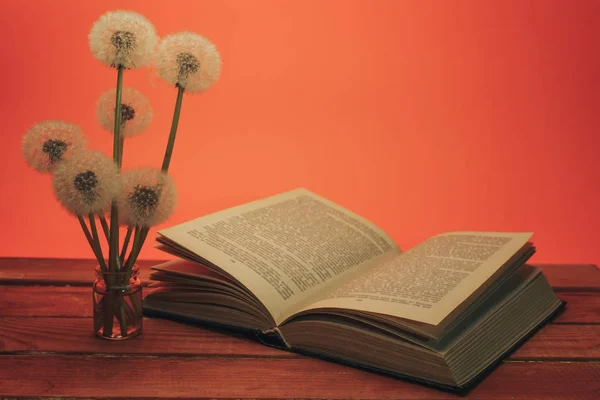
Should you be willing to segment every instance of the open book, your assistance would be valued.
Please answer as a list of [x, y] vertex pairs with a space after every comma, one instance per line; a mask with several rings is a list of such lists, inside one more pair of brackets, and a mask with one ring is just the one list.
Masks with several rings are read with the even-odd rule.
[[155, 266], [151, 276], [158, 288], [144, 299], [144, 309], [147, 314], [208, 323], [256, 333], [259, 339], [268, 344], [453, 390], [467, 389], [492, 366], [551, 317], [562, 306], [541, 271], [525, 263], [535, 251], [528, 233], [457, 232], [435, 236], [404, 253], [379, 227], [361, 217], [305, 189], [298, 189], [199, 218], [158, 232], [159, 248], [180, 258]]

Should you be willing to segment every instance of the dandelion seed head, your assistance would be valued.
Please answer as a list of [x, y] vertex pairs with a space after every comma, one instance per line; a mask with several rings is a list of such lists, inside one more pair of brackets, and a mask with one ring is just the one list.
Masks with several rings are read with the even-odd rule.
[[214, 44], [204, 37], [193, 32], [182, 32], [165, 36], [159, 44], [156, 59], [159, 75], [170, 84], [181, 87], [190, 92], [201, 92], [206, 90], [218, 80], [221, 70], [221, 58]]
[[129, 104], [121, 104], [121, 120], [125, 123], [134, 119], [135, 115], [135, 109]]
[[25, 159], [29, 166], [41, 172], [50, 172], [64, 160], [69, 158], [71, 154], [85, 147], [85, 142], [83, 134], [78, 126], [67, 122], [59, 121], [42, 121], [31, 127], [23, 138], [22, 147], [22, 151]]
[[115, 52], [121, 57], [125, 57], [127, 56], [136, 49], [136, 36], [132, 33], [128, 31], [117, 31], [112, 34], [111, 38], [111, 42], [115, 49]]
[[[153, 116], [153, 110], [147, 98], [140, 92], [132, 88], [126, 87], [122, 89], [121, 106], [121, 125], [120, 134], [126, 137], [132, 137], [144, 132], [152, 120]], [[97, 114], [100, 125], [105, 129], [112, 133], [114, 128], [116, 90], [112, 89], [102, 94], [97, 104]]]
[[90, 48], [96, 59], [111, 67], [117, 67], [122, 66], [129, 69], [142, 67], [151, 63], [153, 52], [158, 42], [158, 38], [154, 27], [143, 15], [130, 11], [117, 10], [109, 12], [101, 16], [94, 24], [89, 34]]
[[150, 227], [164, 222], [172, 213], [175, 207], [176, 201], [176, 191], [175, 186], [170, 176], [157, 169], [147, 168], [139, 168], [123, 174], [122, 179], [123, 185], [119, 201], [120, 218], [122, 223], [131, 226], [138, 225], [144, 227]]
[[121, 182], [117, 167], [114, 162], [102, 153], [88, 150], [82, 150], [56, 168], [53, 185], [55, 194], [62, 205], [71, 213], [77, 215], [86, 215], [90, 213], [102, 213], [118, 195], [121, 187]]
[[50, 139], [45, 141], [42, 147], [42, 151], [48, 155], [49, 161], [52, 164], [59, 162], [64, 154], [68, 146], [67, 142], [63, 140], [55, 139]]
[[88, 170], [80, 173], [75, 176], [73, 184], [74, 188], [82, 195], [84, 200], [88, 203], [92, 203], [96, 197], [96, 193], [93, 191], [98, 184], [98, 179], [96, 174], [92, 171]]
[[177, 55], [176, 60], [179, 70], [179, 74], [178, 79], [181, 80], [185, 79], [188, 75], [196, 73], [200, 67], [200, 63], [196, 57], [189, 53], [181, 53]]

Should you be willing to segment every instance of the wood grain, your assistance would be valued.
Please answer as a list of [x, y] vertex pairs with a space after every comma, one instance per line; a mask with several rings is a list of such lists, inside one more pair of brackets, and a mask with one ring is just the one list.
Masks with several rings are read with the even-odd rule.
[[520, 347], [518, 351], [514, 353], [510, 360], [521, 360], [525, 361], [536, 360], [591, 360], [600, 361], [600, 325], [547, 325], [540, 330]]
[[91, 317], [93, 309], [92, 298], [92, 289], [91, 284], [87, 287], [64, 287], [42, 286], [1, 286], [2, 294], [0, 298], [0, 317], [14, 316], [37, 317], [43, 316], [62, 317]]
[[547, 400], [568, 399], [590, 400], [597, 399], [600, 392], [600, 363], [556, 362], [509, 362], [501, 365], [491, 374], [467, 397], [472, 400], [493, 399], [543, 399]]
[[[131, 355], [140, 354], [156, 356], [193, 356], [197, 355], [214, 356], [301, 358], [301, 356], [262, 345], [247, 336], [228, 331], [211, 330], [161, 319], [146, 318], [144, 322], [144, 334], [134, 340], [108, 344], [92, 335], [90, 318], [40, 318], [6, 317], [0, 319], [0, 354], [17, 353], [30, 353], [93, 354]], [[600, 361], [600, 325], [549, 325], [543, 328], [510, 357], [511, 360], [572, 360]]]
[[[92, 356], [76, 357], [50, 355], [46, 356], [5, 356], [0, 358], [0, 395], [23, 396], [55, 396], [90, 397], [99, 396], [113, 398], [144, 397], [247, 398], [317, 398], [354, 399], [448, 399], [456, 396], [394, 379], [328, 362], [306, 358], [261, 360], [251, 359], [166, 358], [137, 357], [121, 358]], [[600, 386], [600, 363], [520, 363], [504, 363], [469, 395], [468, 399], [522, 399], [541, 398], [556, 399], [563, 398], [596, 399]]]
[[[133, 340], [108, 344], [92, 335], [90, 318], [36, 318], [8, 317], [0, 319], [0, 354], [32, 352], [48, 352], [70, 354], [104, 354], [125, 355], [142, 354], [156, 356], [191, 356], [195, 355], [218, 356], [302, 358], [298, 355], [264, 346], [244, 335], [226, 331], [211, 330], [161, 319], [145, 318], [144, 323], [144, 334]], [[600, 325], [549, 325], [543, 328], [520, 348], [510, 359], [515, 360], [577, 360], [600, 361]]]
[[600, 271], [595, 265], [589, 264], [536, 264], [541, 269], [555, 291], [600, 291]]
[[600, 324], [600, 293], [594, 292], [556, 292], [559, 298], [567, 302], [567, 305], [564, 310], [554, 321], [554, 323], [561, 323], [596, 324]]
[[[0, 258], [0, 284], [35, 285], [60, 285], [83, 286], [90, 286], [95, 279], [94, 272], [94, 268], [98, 265], [96, 260], [90, 259], [61, 259], [39, 258]], [[142, 282], [147, 284], [149, 280], [150, 267], [161, 262], [156, 260], [139, 260], [136, 264], [140, 266], [140, 278]]]
[[[0, 286], [2, 295], [0, 297], [0, 317], [26, 316], [31, 317], [92, 317], [92, 288], [90, 283], [88, 287], [52, 286], [18, 286], [14, 285], [4, 286]], [[153, 290], [149, 288], [143, 288], [143, 296], [149, 293]]]
[[92, 320], [88, 318], [42, 318], [6, 317], [0, 319], [0, 354], [30, 352], [55, 352], [77, 354], [103, 354], [124, 355], [141, 354], [157, 356], [192, 356], [196, 355], [254, 357], [301, 357], [292, 353], [265, 346], [239, 333], [210, 330], [161, 319], [144, 318], [144, 333], [137, 338], [127, 341], [109, 343], [94, 336], [92, 329]]

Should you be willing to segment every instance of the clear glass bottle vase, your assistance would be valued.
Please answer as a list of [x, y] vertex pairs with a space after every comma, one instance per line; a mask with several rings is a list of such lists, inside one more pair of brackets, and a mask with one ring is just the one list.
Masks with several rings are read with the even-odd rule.
[[95, 334], [102, 338], [110, 340], [123, 340], [137, 336], [141, 333], [143, 320], [142, 307], [142, 287], [139, 277], [139, 268], [134, 265], [131, 271], [119, 272], [113, 272], [103, 271], [99, 265], [95, 270], [96, 279], [93, 285], [93, 304], [94, 308], [93, 317]]

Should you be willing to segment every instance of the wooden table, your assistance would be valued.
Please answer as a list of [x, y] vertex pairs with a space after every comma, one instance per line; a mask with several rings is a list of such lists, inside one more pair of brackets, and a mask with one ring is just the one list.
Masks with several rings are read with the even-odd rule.
[[[142, 336], [123, 342], [109, 342], [96, 338], [92, 332], [91, 284], [94, 262], [89, 260], [26, 259], [0, 259], [0, 398], [48, 397], [87, 398], [278, 398], [395, 399], [449, 399], [457, 396], [387, 377], [266, 347], [241, 336], [217, 332], [160, 319], [145, 318]], [[551, 324], [542, 329], [468, 395], [468, 399], [600, 399], [600, 271], [594, 265], [542, 265], [542, 269], [561, 298], [569, 302], [566, 310]], [[142, 262], [142, 279], [147, 280], [150, 262]]]

